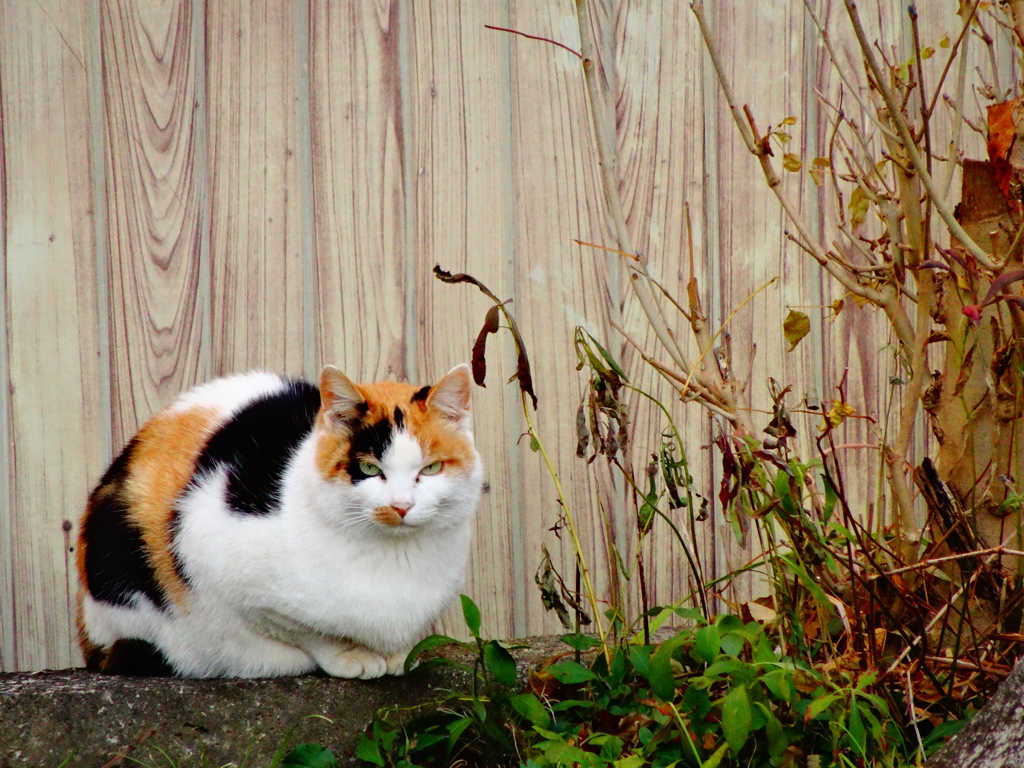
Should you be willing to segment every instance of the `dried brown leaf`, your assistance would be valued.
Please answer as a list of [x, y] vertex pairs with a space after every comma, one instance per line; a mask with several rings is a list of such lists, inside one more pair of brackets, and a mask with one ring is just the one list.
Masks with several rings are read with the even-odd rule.
[[487, 335], [498, 332], [500, 311], [499, 305], [495, 305], [487, 312], [484, 324], [479, 333], [472, 351], [472, 370], [475, 383], [481, 387], [485, 387], [486, 365], [485, 353]]

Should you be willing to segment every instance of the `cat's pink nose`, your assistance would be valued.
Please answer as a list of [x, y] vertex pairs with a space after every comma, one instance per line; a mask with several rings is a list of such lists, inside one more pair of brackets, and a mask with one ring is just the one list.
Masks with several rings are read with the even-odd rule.
[[391, 506], [403, 519], [413, 505], [413, 501], [393, 501]]

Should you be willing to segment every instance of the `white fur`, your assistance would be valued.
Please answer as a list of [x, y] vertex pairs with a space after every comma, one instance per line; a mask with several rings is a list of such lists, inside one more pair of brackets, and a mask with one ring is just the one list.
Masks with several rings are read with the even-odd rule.
[[282, 391], [287, 383], [277, 374], [260, 371], [255, 371], [214, 380], [202, 385], [195, 387], [180, 395], [166, 411], [172, 414], [186, 411], [196, 408], [210, 408], [215, 410], [225, 421], [254, 400]]
[[[418, 474], [433, 458], [423, 456], [418, 442], [404, 431], [397, 434], [381, 462], [382, 474], [356, 484], [322, 479], [314, 462], [318, 429], [294, 453], [284, 477], [281, 508], [265, 516], [233, 513], [225, 504], [226, 472], [210, 473], [178, 501], [180, 526], [174, 547], [190, 586], [187, 605], [160, 610], [139, 595], [133, 608], [111, 606], [86, 596], [83, 603], [85, 625], [92, 642], [105, 646], [120, 637], [142, 638], [158, 646], [178, 673], [190, 676], [270, 676], [303, 673], [319, 667], [335, 676], [376, 677], [386, 673], [401, 674], [405, 655], [462, 589], [469, 549], [471, 522], [482, 484], [482, 466], [474, 450], [474, 464], [463, 473]], [[239, 409], [228, 396], [232, 389], [247, 400], [276, 389], [265, 373], [211, 383], [184, 396], [190, 404]], [[402, 526], [388, 526], [374, 520], [373, 510], [386, 505], [409, 506]], [[468, 415], [458, 425], [472, 443]]]

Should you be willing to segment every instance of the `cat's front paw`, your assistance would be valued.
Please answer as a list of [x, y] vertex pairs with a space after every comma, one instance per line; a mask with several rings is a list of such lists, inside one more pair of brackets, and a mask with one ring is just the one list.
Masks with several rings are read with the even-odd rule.
[[396, 676], [400, 676], [404, 674], [405, 662], [410, 649], [408, 649], [390, 655], [386, 657], [386, 662], [387, 674]]
[[344, 647], [336, 646], [329, 649], [323, 649], [314, 654], [314, 658], [322, 669], [328, 674], [335, 677], [346, 678], [372, 679], [380, 677], [390, 671], [388, 662], [382, 656], [360, 646], [350, 646]]

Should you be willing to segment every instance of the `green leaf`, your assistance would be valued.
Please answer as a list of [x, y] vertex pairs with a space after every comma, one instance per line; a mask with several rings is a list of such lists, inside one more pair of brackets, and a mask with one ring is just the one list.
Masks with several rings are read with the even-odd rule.
[[849, 716], [848, 737], [852, 746], [856, 749], [858, 754], [862, 756], [866, 755], [867, 743], [866, 745], [867, 735], [860, 713], [859, 707], [855, 698], [849, 710]]
[[313, 744], [306, 744], [297, 747], [285, 756], [281, 764], [282, 768], [335, 768], [337, 764], [333, 754], [322, 746]]
[[514, 696], [508, 700], [517, 713], [534, 725], [544, 727], [550, 727], [550, 717], [547, 710], [537, 697], [532, 693], [526, 693]]
[[643, 755], [637, 754], [633, 754], [614, 762], [614, 768], [642, 768], [646, 763], [646, 759]]
[[651, 686], [652, 692], [663, 701], [669, 701], [675, 698], [676, 689], [674, 675], [671, 665], [671, 659], [676, 649], [689, 640], [689, 635], [681, 632], [661, 645], [652, 657], [646, 676]]
[[384, 766], [384, 762], [377, 744], [373, 741], [363, 736], [356, 749], [355, 754], [360, 759], [378, 766]]
[[592, 636], [579, 633], [562, 635], [561, 640], [574, 649], [580, 651], [585, 651], [601, 645], [600, 640]]
[[759, 680], [776, 698], [788, 705], [792, 703], [795, 690], [792, 678], [792, 672], [784, 669], [778, 669], [760, 676]]
[[435, 634], [426, 637], [415, 645], [410, 651], [406, 658], [404, 668], [406, 673], [410, 672], [419, 656], [428, 651], [448, 645], [454, 645], [465, 646], [466, 644], [447, 636]]
[[480, 639], [480, 626], [481, 622], [480, 611], [472, 599], [465, 595], [461, 595], [461, 599], [464, 618], [467, 626], [474, 638]]
[[566, 684], [576, 684], [597, 679], [597, 676], [588, 668], [581, 664], [569, 659], [563, 659], [548, 667], [547, 671], [551, 673], [559, 682]]
[[629, 650], [630, 661], [632, 666], [640, 676], [647, 678], [648, 676], [652, 650], [649, 646], [644, 646], [630, 645]]
[[447, 725], [448, 735], [448, 752], [452, 750], [464, 731], [474, 723], [474, 719], [470, 717], [463, 717]]
[[605, 348], [599, 343], [588, 332], [587, 335], [596, 347], [608, 364], [623, 381], [628, 382], [628, 379], [626, 375], [619, 365]]
[[786, 730], [770, 709], [759, 701], [756, 706], [765, 720], [765, 730], [767, 738], [770, 756], [774, 763], [778, 763], [790, 744]]
[[718, 768], [723, 758], [729, 749], [729, 744], [724, 742], [707, 760], [702, 763], [703, 768]]
[[749, 736], [751, 721], [751, 710], [746, 687], [739, 686], [732, 689], [721, 701], [722, 719], [721, 723], [723, 734], [734, 754], [738, 754]]
[[701, 611], [695, 608], [689, 608], [679, 607], [675, 609], [675, 613], [682, 618], [694, 621], [700, 624], [706, 623], [706, 619]]
[[598, 734], [587, 740], [590, 745], [600, 747], [600, 756], [603, 760], [614, 761], [618, 759], [621, 755], [625, 745], [623, 740], [617, 736], [605, 734]]
[[736, 658], [743, 650], [746, 642], [744, 637], [740, 633], [730, 632], [721, 637], [720, 644], [721, 650], [725, 653]]
[[577, 708], [588, 709], [595, 709], [597, 705], [592, 701], [577, 699], [567, 699], [552, 704], [551, 707], [555, 712], [566, 711]]
[[737, 677], [735, 678], [746, 679], [754, 676], [758, 673], [747, 663], [734, 660], [721, 660], [709, 666], [704, 673], [704, 677], [709, 679], [720, 676]]
[[575, 746], [571, 746], [564, 741], [560, 740], [544, 742], [537, 747], [544, 749], [544, 757], [549, 761], [555, 765], [562, 766], [572, 766], [577, 763], [584, 764], [589, 759], [590, 754]]
[[695, 647], [698, 654], [704, 662], [709, 664], [713, 662], [717, 656], [720, 646], [720, 634], [717, 626], [712, 625], [699, 628], [696, 632], [695, 637]]
[[512, 687], [516, 684], [517, 674], [516, 662], [509, 652], [493, 639], [483, 647], [483, 656], [488, 669], [498, 682], [508, 687]]
[[808, 706], [804, 716], [804, 720], [805, 724], [809, 722], [824, 712], [839, 698], [839, 694], [832, 694], [817, 699]]

